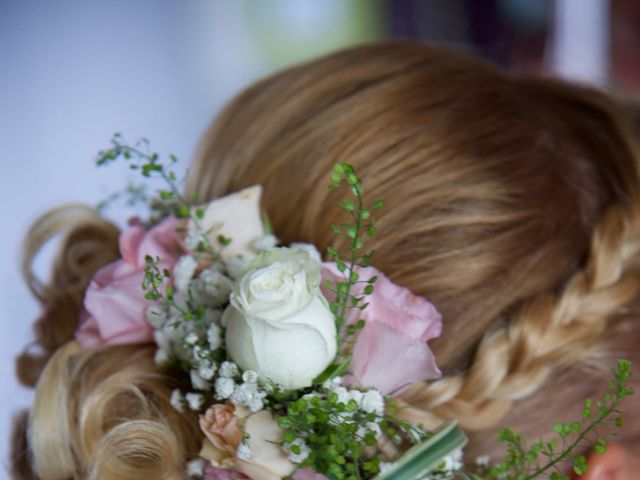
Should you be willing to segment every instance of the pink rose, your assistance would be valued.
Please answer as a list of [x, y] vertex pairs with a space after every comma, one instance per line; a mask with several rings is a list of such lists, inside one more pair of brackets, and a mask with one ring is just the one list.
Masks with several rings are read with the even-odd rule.
[[252, 480], [242, 473], [236, 470], [223, 468], [218, 468], [209, 464], [205, 467], [204, 476], [204, 480]]
[[146, 343], [153, 341], [153, 329], [146, 319], [146, 309], [149, 303], [144, 297], [145, 293], [141, 286], [144, 278], [145, 259], [147, 255], [160, 258], [159, 268], [171, 269], [178, 257], [181, 239], [176, 229], [184, 223], [173, 217], [169, 217], [148, 231], [141, 225], [136, 224], [123, 231], [119, 240], [121, 259], [102, 268], [95, 274], [85, 294], [84, 304], [85, 310], [82, 316], [80, 326], [76, 333], [76, 339], [85, 347], [93, 347], [119, 344]]
[[292, 476], [292, 480], [326, 480], [327, 477], [317, 472], [310, 468], [297, 469]]
[[[373, 294], [367, 296], [365, 301], [370, 304], [364, 311], [353, 310], [346, 322], [350, 323], [362, 318], [366, 322], [365, 327], [359, 332], [353, 351], [351, 366], [351, 372], [356, 383], [365, 387], [377, 388], [383, 394], [395, 394], [404, 388], [423, 380], [439, 378], [441, 373], [436, 364], [435, 358], [427, 344], [428, 340], [438, 337], [442, 330], [442, 318], [433, 305], [424, 298], [414, 295], [410, 290], [396, 285], [377, 269], [370, 267], [357, 269], [361, 280], [366, 280], [374, 276], [378, 277]], [[323, 263], [322, 270], [323, 279], [334, 281], [343, 278], [334, 263]], [[351, 292], [356, 295], [362, 294], [363, 288], [362, 284], [357, 284]]]

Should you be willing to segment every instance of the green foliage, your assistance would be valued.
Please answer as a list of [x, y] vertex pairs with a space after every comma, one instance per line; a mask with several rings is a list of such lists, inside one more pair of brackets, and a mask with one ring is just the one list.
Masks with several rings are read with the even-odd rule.
[[134, 207], [140, 204], [148, 204], [150, 200], [147, 190], [146, 185], [142, 184], [128, 184], [124, 190], [115, 192], [110, 195], [105, 199], [99, 202], [96, 208], [99, 213], [103, 213], [113, 204], [123, 200], [127, 207]]
[[627, 386], [627, 382], [631, 375], [630, 363], [626, 360], [619, 360], [616, 368], [612, 370], [613, 378], [608, 385], [608, 392], [601, 401], [585, 400], [580, 420], [567, 423], [557, 423], [552, 426], [557, 437], [549, 441], [540, 440], [529, 446], [514, 429], [504, 428], [497, 438], [507, 446], [507, 455], [503, 462], [489, 469], [485, 477], [489, 479], [514, 480], [531, 480], [546, 477], [552, 480], [567, 480], [570, 479], [559, 470], [559, 465], [570, 461], [573, 470], [578, 476], [587, 473], [588, 466], [585, 457], [577, 452], [590, 447], [601, 453], [606, 450], [606, 442], [602, 435], [607, 433], [615, 435], [616, 431], [622, 424], [619, 407], [620, 402], [625, 398], [634, 394], [633, 388]]
[[205, 329], [206, 325], [203, 318], [205, 311], [205, 306], [196, 304], [190, 293], [185, 305], [181, 306], [174, 300], [174, 288], [168, 281], [172, 274], [166, 269], [160, 269], [160, 258], [147, 255], [145, 259], [144, 278], [142, 287], [145, 292], [145, 299], [153, 302], [157, 302], [179, 313], [179, 317], [175, 321], [173, 327], [178, 327], [181, 321], [193, 321]]
[[[358, 271], [359, 267], [368, 267], [375, 254], [375, 250], [363, 251], [365, 241], [367, 237], [372, 237], [376, 234], [375, 219], [372, 213], [384, 207], [384, 201], [375, 200], [371, 205], [367, 205], [363, 199], [364, 187], [353, 166], [347, 163], [339, 163], [334, 168], [331, 175], [332, 181], [328, 188], [333, 189], [347, 188], [351, 197], [337, 203], [350, 218], [350, 222], [331, 226], [336, 236], [347, 237], [350, 247], [348, 252], [340, 252], [331, 246], [327, 248], [328, 256], [335, 261], [338, 270], [343, 277], [335, 282], [325, 281], [325, 288], [335, 296], [329, 307], [335, 316], [341, 355], [328, 370], [336, 372], [348, 357], [348, 348], [365, 324], [363, 320], [358, 320], [343, 328], [347, 320], [348, 312], [355, 310], [364, 310], [368, 305], [365, 298], [373, 293], [377, 276], [362, 280]], [[361, 291], [354, 296], [353, 289], [357, 285], [362, 286]], [[327, 380], [327, 375], [323, 374], [321, 381]]]
[[[117, 161], [125, 161], [131, 170], [137, 171], [146, 179], [155, 177], [161, 179], [167, 187], [158, 191], [158, 196], [154, 198], [149, 198], [144, 190], [144, 198], [149, 204], [157, 219], [161, 219], [171, 215], [183, 219], [189, 219], [194, 231], [190, 234], [195, 237], [194, 250], [198, 253], [207, 255], [213, 258], [218, 258], [219, 250], [212, 245], [200, 222], [204, 214], [203, 210], [192, 205], [197, 202], [197, 197], [187, 200], [180, 192], [176, 173], [173, 169], [178, 160], [176, 156], [172, 154], [164, 161], [159, 153], [150, 151], [149, 141], [144, 137], [131, 146], [126, 142], [121, 134], [117, 133], [112, 138], [110, 148], [100, 151], [96, 162], [98, 166], [108, 165]], [[130, 202], [140, 200], [142, 194], [139, 187], [129, 192]], [[224, 247], [230, 243], [231, 239], [219, 239], [220, 247]], [[103, 208], [108, 205], [115, 195], [111, 199], [100, 203], [99, 208]], [[116, 199], [124, 194], [115, 194]]]
[[468, 440], [455, 422], [447, 422], [431, 433], [425, 441], [413, 447], [388, 469], [378, 476], [376, 480], [407, 480], [439, 478], [454, 478], [457, 472], [440, 471], [436, 472], [439, 468], [443, 469], [444, 458], [453, 454], [461, 449]]
[[[375, 414], [363, 411], [355, 400], [340, 401], [338, 393], [333, 392], [326, 395], [311, 395], [287, 404], [286, 414], [279, 418], [278, 425], [286, 431], [283, 437], [285, 447], [302, 438], [309, 449], [309, 455], [298, 465], [302, 468], [310, 467], [332, 479], [346, 479], [355, 480], [362, 477], [370, 478], [379, 472], [379, 458], [367, 451], [367, 447], [373, 447], [377, 443], [375, 430], [361, 428], [363, 425], [380, 423], [380, 417]], [[298, 453], [295, 446], [290, 449], [294, 453]]]

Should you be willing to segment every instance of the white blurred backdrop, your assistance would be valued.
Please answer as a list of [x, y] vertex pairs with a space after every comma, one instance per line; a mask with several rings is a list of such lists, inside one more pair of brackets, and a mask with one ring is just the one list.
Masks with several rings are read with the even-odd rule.
[[[0, 197], [4, 218], [0, 246], [0, 478], [8, 477], [8, 440], [12, 415], [29, 404], [32, 393], [15, 382], [12, 359], [32, 339], [31, 326], [38, 313], [37, 305], [24, 285], [19, 272], [21, 242], [31, 221], [46, 209], [72, 200], [94, 204], [132, 179], [126, 169], [95, 169], [95, 153], [106, 145], [116, 130], [132, 140], [145, 135], [157, 151], [177, 154], [181, 161], [180, 170], [184, 172], [203, 131], [221, 105], [243, 86], [277, 68], [346, 45], [370, 39], [378, 33], [373, 10], [357, 0], [277, 0], [268, 2], [245, 0], [136, 1], [114, 0], [103, 2], [61, 0], [49, 1], [1, 0], [0, 7]], [[45, 277], [54, 249], [49, 246], [38, 259], [36, 271]]]

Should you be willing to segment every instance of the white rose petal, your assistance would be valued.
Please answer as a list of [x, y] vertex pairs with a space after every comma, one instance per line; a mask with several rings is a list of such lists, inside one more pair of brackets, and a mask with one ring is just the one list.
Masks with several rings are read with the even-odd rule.
[[226, 342], [229, 355], [245, 370], [255, 370], [262, 379], [267, 379], [291, 389], [307, 387], [332, 361], [336, 353], [336, 335], [335, 318], [320, 291], [320, 264], [304, 250], [296, 249], [278, 248], [259, 255], [249, 266], [247, 271], [237, 283], [231, 295], [231, 304], [225, 311], [222, 322], [226, 324]]
[[187, 255], [179, 258], [175, 265], [173, 270], [174, 284], [177, 291], [182, 292], [187, 291], [189, 287], [189, 284], [197, 268], [197, 261], [193, 256]]

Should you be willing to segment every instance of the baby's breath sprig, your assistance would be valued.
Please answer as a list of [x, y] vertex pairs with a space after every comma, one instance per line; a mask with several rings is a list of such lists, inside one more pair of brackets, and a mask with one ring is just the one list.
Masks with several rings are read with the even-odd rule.
[[[335, 298], [331, 305], [331, 309], [336, 318], [336, 324], [339, 335], [343, 334], [342, 329], [346, 321], [348, 310], [353, 309], [363, 310], [367, 307], [366, 296], [373, 293], [377, 277], [373, 277], [366, 279], [361, 279], [356, 267], [368, 267], [375, 254], [375, 250], [362, 253], [365, 238], [376, 236], [376, 222], [372, 212], [383, 208], [384, 204], [383, 200], [376, 200], [370, 205], [366, 205], [363, 198], [364, 188], [361, 180], [353, 166], [347, 163], [340, 163], [335, 166], [331, 175], [332, 181], [328, 188], [337, 189], [347, 185], [352, 197], [338, 203], [341, 209], [348, 213], [353, 222], [331, 226], [333, 231], [338, 236], [345, 236], [349, 239], [350, 247], [348, 252], [339, 252], [333, 247], [326, 248], [328, 255], [335, 261], [338, 271], [343, 274], [343, 281], [332, 282], [328, 281], [325, 286], [330, 291], [335, 294]], [[347, 327], [346, 332], [347, 337], [352, 336], [360, 329], [364, 327], [364, 321], [359, 320]], [[365, 284], [361, 295], [352, 295], [352, 288], [358, 283]]]
[[124, 204], [128, 207], [134, 207], [141, 204], [148, 204], [150, 200], [147, 190], [146, 185], [142, 184], [135, 184], [131, 183], [126, 186], [124, 190], [114, 192], [106, 198], [98, 203], [96, 208], [100, 214], [104, 212], [115, 203], [124, 199]]
[[557, 423], [552, 427], [558, 437], [548, 442], [541, 440], [528, 447], [516, 430], [505, 428], [499, 434], [499, 440], [507, 445], [507, 456], [503, 462], [487, 471], [486, 478], [505, 480], [531, 480], [546, 477], [552, 480], [568, 480], [569, 478], [558, 470], [559, 465], [565, 462], [571, 462], [573, 470], [577, 475], [586, 474], [588, 467], [585, 455], [575, 453], [590, 446], [602, 454], [606, 449], [606, 441], [600, 433], [616, 434], [616, 430], [623, 425], [618, 404], [625, 398], [634, 394], [634, 389], [626, 385], [631, 375], [630, 361], [619, 359], [617, 368], [612, 369], [613, 379], [609, 381], [608, 392], [601, 401], [585, 400], [581, 420], [568, 423]]
[[[159, 302], [168, 308], [174, 310], [180, 314], [180, 320], [196, 322], [204, 326], [203, 319], [205, 309], [204, 305], [195, 306], [190, 297], [187, 303], [188, 308], [184, 308], [175, 301], [174, 292], [174, 287], [170, 284], [165, 284], [171, 276], [169, 270], [160, 268], [160, 258], [147, 255], [145, 259], [144, 279], [142, 285], [142, 287], [145, 292], [145, 299], [150, 301]], [[178, 326], [181, 321], [177, 320], [174, 327]]]
[[[200, 222], [204, 216], [204, 209], [193, 207], [199, 201], [196, 195], [189, 200], [182, 195], [179, 188], [177, 176], [173, 168], [178, 160], [176, 156], [172, 154], [168, 156], [168, 160], [162, 160], [161, 156], [156, 152], [151, 151], [149, 141], [145, 138], [140, 139], [132, 145], [128, 144], [120, 133], [116, 133], [112, 138], [110, 148], [99, 152], [96, 162], [98, 166], [108, 165], [118, 160], [123, 160], [128, 163], [130, 169], [139, 171], [143, 177], [148, 178], [157, 177], [164, 181], [166, 188], [158, 191], [158, 198], [149, 199], [151, 208], [162, 218], [170, 214], [182, 219], [190, 219], [192, 231], [187, 234], [192, 237], [193, 248], [195, 252], [205, 254], [216, 260], [219, 256], [219, 249], [214, 247], [209, 240], [209, 232], [205, 232]], [[225, 247], [231, 240], [226, 238], [219, 238], [220, 247]]]

